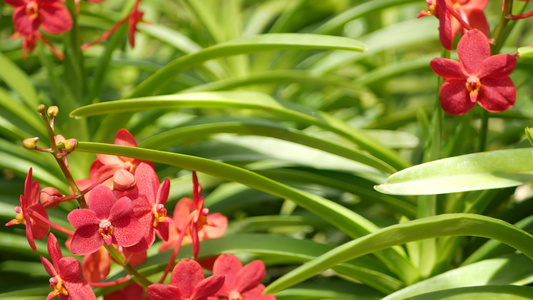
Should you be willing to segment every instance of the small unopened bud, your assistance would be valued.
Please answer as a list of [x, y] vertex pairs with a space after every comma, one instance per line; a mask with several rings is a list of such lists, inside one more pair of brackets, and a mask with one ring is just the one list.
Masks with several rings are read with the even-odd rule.
[[30, 138], [24, 139], [22, 143], [25, 148], [29, 150], [34, 150], [36, 147], [36, 143], [38, 142], [39, 138], [37, 137], [32, 137], [34, 138]]
[[75, 139], [68, 139], [63, 142], [64, 148], [68, 153], [72, 152], [76, 149], [78, 145], [78, 141]]
[[42, 189], [40, 193], [40, 201], [42, 205], [43, 205], [45, 209], [51, 209], [57, 207], [57, 206], [61, 201], [64, 197], [58, 190], [52, 187], [47, 187], [43, 189]]
[[65, 138], [61, 135], [59, 134], [55, 136], [54, 139], [56, 145], [57, 145], [61, 144], [65, 142]]
[[53, 117], [57, 117], [57, 116], [59, 112], [59, 110], [57, 106], [50, 106], [47, 111], [48, 115], [48, 116]]
[[46, 106], [44, 104], [40, 104], [39, 106], [38, 104], [37, 110], [40, 114], [44, 114], [46, 111]]
[[135, 187], [136, 183], [136, 182], [135, 178], [133, 174], [125, 170], [121, 169], [122, 170], [118, 170], [114, 173], [113, 180], [113, 189], [116, 191], [126, 191], [131, 189]]

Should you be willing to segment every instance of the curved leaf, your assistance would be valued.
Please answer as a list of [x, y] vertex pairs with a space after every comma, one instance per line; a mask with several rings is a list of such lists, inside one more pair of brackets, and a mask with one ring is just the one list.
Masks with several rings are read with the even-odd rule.
[[218, 44], [194, 53], [180, 57], [155, 73], [140, 84], [135, 89], [127, 98], [151, 95], [160, 87], [190, 67], [215, 58], [238, 55], [239, 54], [252, 53], [265, 51], [315, 49], [336, 50], [363, 51], [367, 48], [360, 42], [349, 38], [310, 34], [298, 34], [286, 33], [284, 34], [268, 34], [246, 37], [224, 43]]
[[480, 299], [503, 300], [528, 300], [532, 299], [533, 291], [533, 287], [515, 286], [491, 286], [469, 287], [445, 290], [424, 294], [409, 298], [409, 300], [463, 300]]
[[343, 122], [323, 112], [317, 111], [289, 102], [275, 99], [265, 94], [252, 92], [205, 92], [203, 93], [180, 94], [139, 98], [130, 100], [121, 100], [89, 105], [73, 110], [70, 116], [79, 117], [84, 117], [105, 114], [160, 109], [175, 109], [185, 107], [212, 108], [237, 108], [258, 109], [296, 121], [319, 126], [332, 131], [348, 139], [379, 159], [398, 169], [405, 168], [408, 164], [396, 153], [360, 131], [350, 127]]
[[533, 178], [533, 149], [529, 148], [522, 149], [502, 150], [489, 152], [477, 153], [443, 159], [415, 166], [396, 173], [390, 176], [384, 184], [375, 187], [378, 191], [388, 194], [409, 195], [438, 194], [509, 187], [517, 186], [526, 182]]
[[500, 220], [484, 216], [472, 214], [445, 214], [420, 219], [387, 227], [342, 245], [312, 261], [286, 274], [268, 286], [265, 292], [272, 293], [282, 290], [305, 280], [339, 263], [393, 246], [413, 241], [445, 236], [478, 236], [497, 240], [507, 244], [520, 251], [533, 260], [533, 236], [528, 233]]
[[509, 256], [486, 260], [446, 272], [402, 289], [382, 299], [385, 300], [399, 300], [430, 292], [455, 288], [464, 287], [486, 285], [522, 285], [527, 284], [533, 281], [533, 261], [522, 255], [514, 254]]

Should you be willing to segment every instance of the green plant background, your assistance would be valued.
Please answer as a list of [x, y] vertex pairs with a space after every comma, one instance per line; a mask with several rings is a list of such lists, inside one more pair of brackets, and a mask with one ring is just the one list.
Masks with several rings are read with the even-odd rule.
[[[241, 0], [144, 0], [141, 5], [150, 24], [140, 24], [134, 50], [127, 45], [125, 26], [104, 43], [81, 53], [78, 45], [95, 39], [128, 12], [135, 1], [108, 0], [99, 4], [81, 2], [73, 31], [49, 39], [63, 47], [66, 57], [60, 63], [42, 45], [24, 62], [19, 40], [10, 40], [12, 8], [0, 2], [0, 169], [0, 217], [4, 223], [12, 219], [29, 167], [42, 187], [53, 186], [68, 194], [68, 186], [51, 156], [22, 149], [21, 140], [36, 136], [46, 142], [46, 132], [36, 112], [37, 104], [58, 105], [57, 133], [80, 140], [79, 149], [68, 158], [75, 179], [86, 178], [95, 153], [108, 153], [154, 161], [160, 178], [171, 178], [170, 211], [180, 198], [191, 194], [191, 169], [199, 172], [209, 210], [227, 215], [231, 225], [222, 239], [202, 242], [200, 258], [231, 252], [245, 260], [262, 259], [267, 265], [266, 286], [279, 299], [467, 299], [529, 299], [533, 297], [533, 245], [532, 228], [533, 195], [528, 184], [533, 172], [532, 151], [523, 131], [533, 115], [533, 61], [526, 53], [511, 76], [517, 88], [517, 104], [506, 112], [490, 115], [485, 153], [477, 153], [483, 112], [480, 106], [461, 118], [442, 114], [438, 101], [438, 78], [428, 66], [431, 58], [442, 56], [435, 17], [416, 19], [417, 12], [427, 8], [425, 1], [403, 0], [356, 1], [340, 0], [277, 0], [263, 1]], [[37, 241], [37, 254], [30, 250], [22, 226], [0, 228], [0, 298], [42, 299], [49, 292], [48, 277], [37, 256], [47, 256], [45, 241]], [[512, 53], [533, 42], [532, 21], [527, 19], [510, 23], [501, 53]], [[157, 279], [171, 254], [153, 250], [140, 271]], [[138, 140], [139, 149], [108, 145], [119, 128], [127, 128]], [[69, 228], [65, 215], [77, 205], [66, 202], [48, 213], [52, 221]], [[493, 32], [498, 24], [501, 2], [491, 1], [485, 11]], [[515, 11], [532, 9], [527, 2], [515, 2]], [[179, 257], [191, 257], [191, 248], [185, 246]], [[112, 278], [123, 276], [121, 268], [112, 268]], [[74, 9], [74, 1], [66, 0], [67, 7]], [[98, 296], [110, 290], [96, 289]]]

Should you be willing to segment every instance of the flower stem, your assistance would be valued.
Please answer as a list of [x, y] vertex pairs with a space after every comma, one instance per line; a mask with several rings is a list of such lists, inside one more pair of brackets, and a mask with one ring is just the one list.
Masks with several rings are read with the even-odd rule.
[[482, 152], [485, 151], [487, 135], [488, 133], [488, 123], [489, 115], [488, 111], [484, 110], [483, 110], [481, 118], [481, 123], [480, 136], [478, 148], [478, 152]]
[[55, 142], [54, 132], [49, 120], [46, 114], [46, 109], [44, 105], [40, 105], [38, 109], [40, 115], [45, 125], [47, 131], [50, 144], [54, 158], [65, 176], [69, 184], [72, 189], [74, 194], [81, 195], [77, 198], [80, 208], [88, 208], [88, 207], [84, 198], [76, 184], [74, 179], [68, 167], [64, 158], [60, 156], [61, 152], [57, 146]]
[[145, 276], [141, 274], [132, 266], [128, 263], [123, 262], [125, 261], [124, 257], [120, 254], [118, 250], [113, 247], [112, 245], [108, 245], [104, 244], [104, 246], [106, 249], [117, 263], [123, 267], [126, 272], [132, 276], [134, 280], [145, 287], [147, 287], [152, 284], [152, 282], [148, 280]]
[[501, 17], [498, 26], [495, 31], [493, 38], [494, 42], [491, 46], [491, 52], [493, 55], [499, 53], [500, 50], [503, 44], [504, 40], [506, 36], [507, 27], [509, 23], [510, 19], [508, 17], [509, 14], [511, 14], [513, 5], [513, 0], [505, 0], [503, 4]]

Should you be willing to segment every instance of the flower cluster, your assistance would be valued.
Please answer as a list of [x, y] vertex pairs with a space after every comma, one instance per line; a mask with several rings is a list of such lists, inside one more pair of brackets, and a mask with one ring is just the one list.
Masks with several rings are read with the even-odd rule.
[[[23, 40], [22, 44], [24, 60], [34, 50], [38, 40], [47, 46], [56, 57], [61, 60], [64, 58], [63, 53], [58, 49], [41, 33], [40, 28], [45, 34], [57, 35], [62, 34], [71, 30], [73, 25], [73, 19], [71, 14], [62, 0], [3, 0], [9, 5], [14, 7], [13, 18], [13, 23], [15, 31], [11, 38], [17, 38], [21, 37]], [[117, 22], [114, 26], [95, 41], [81, 46], [81, 49], [84, 50], [107, 39], [123, 24], [128, 22], [128, 35], [130, 44], [133, 49], [135, 42], [135, 34], [137, 31], [137, 24], [143, 21], [143, 17], [144, 13], [139, 9], [140, 0], [137, 0], [129, 14]], [[88, 2], [101, 2], [104, 0], [88, 0]], [[80, 4], [78, 0], [75, 4]]]
[[[201, 185], [195, 172], [192, 173], [193, 183], [192, 200], [185, 198], [179, 201], [172, 216], [168, 216], [166, 205], [170, 189], [170, 179], [160, 182], [152, 162], [126, 157], [99, 154], [91, 165], [88, 178], [74, 181], [69, 171], [67, 157], [78, 145], [77, 141], [57, 135], [49, 137], [52, 147], [44, 149], [37, 146], [38, 138], [27, 139], [23, 143], [26, 148], [43, 152], [52, 153], [71, 183], [71, 196], [66, 196], [53, 187], [47, 187], [41, 190], [39, 183], [33, 180], [33, 169], [29, 169], [20, 203], [15, 209], [16, 217], [5, 226], [24, 224], [28, 241], [33, 251], [37, 250], [34, 240], [48, 237], [48, 251], [51, 262], [45, 257], [40, 258], [50, 277], [51, 291], [47, 299], [57, 296], [61, 299], [96, 299], [91, 287], [107, 287], [131, 282], [123, 288], [105, 296], [104, 299], [161, 299], [165, 298], [178, 299], [276, 299], [270, 295], [261, 295], [265, 287], [260, 283], [265, 274], [265, 267], [262, 261], [255, 261], [245, 266], [233, 255], [225, 254], [214, 258], [213, 275], [205, 280], [201, 264], [191, 259], [185, 259], [174, 265], [181, 245], [192, 243], [195, 260], [199, 256], [200, 241], [220, 237], [227, 228], [227, 218], [219, 213], [212, 214], [205, 208]], [[158, 237], [163, 243], [159, 251], [173, 250], [167, 269], [158, 283], [152, 283], [134, 268], [147, 260], [147, 251], [155, 242]], [[67, 218], [74, 231], [49, 221], [47, 210], [54, 209], [63, 201], [77, 200], [81, 207], [68, 213]], [[50, 227], [68, 236], [66, 247], [75, 255], [83, 256], [82, 263], [72, 257], [63, 257], [56, 236], [50, 232]], [[135, 139], [127, 130], [123, 129], [116, 133], [115, 145], [137, 147]], [[106, 281], [113, 261], [122, 266], [129, 275], [117, 280]], [[52, 133], [57, 107], [48, 108], [46, 117], [44, 107], [40, 107], [39, 111]], [[166, 276], [172, 270], [170, 285], [164, 284]]]

